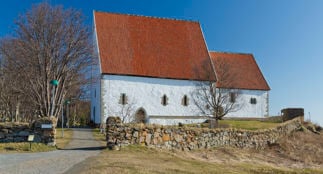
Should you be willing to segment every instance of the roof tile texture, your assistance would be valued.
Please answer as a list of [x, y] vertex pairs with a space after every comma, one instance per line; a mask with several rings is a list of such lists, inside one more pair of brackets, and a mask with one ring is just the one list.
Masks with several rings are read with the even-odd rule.
[[98, 12], [94, 12], [95, 24], [98, 42], [100, 60], [102, 73], [109, 74], [118, 74], [167, 78], [182, 79], [192, 79], [194, 76], [194, 67], [199, 66], [203, 60], [209, 58], [208, 52], [199, 23], [197, 22], [147, 17]]
[[[94, 12], [95, 24], [99, 53], [102, 74], [111, 74], [128, 75], [152, 77], [178, 79], [197, 79], [204, 80], [209, 78], [199, 76], [205, 73], [206, 69], [210, 69], [210, 57], [215, 67], [218, 87], [227, 88], [264, 90], [270, 90], [270, 89], [257, 64], [252, 54], [243, 54], [216, 52], [208, 52], [199, 23], [197, 22], [178, 20], [129, 15], [99, 12]], [[208, 71], [214, 74], [212, 70], [206, 70]]]
[[254, 58], [252, 54], [240, 54], [232, 53], [214, 52], [210, 52], [210, 56], [215, 68], [217, 80], [217, 86], [223, 88], [249, 89], [260, 90], [271, 90], [265, 79]]

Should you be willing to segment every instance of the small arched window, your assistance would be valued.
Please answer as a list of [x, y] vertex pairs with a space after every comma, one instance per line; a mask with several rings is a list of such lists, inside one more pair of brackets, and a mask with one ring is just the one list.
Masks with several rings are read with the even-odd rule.
[[230, 97], [230, 101], [231, 103], [235, 103], [236, 102], [236, 98], [237, 94], [233, 92], [231, 92], [229, 93]]
[[168, 104], [168, 97], [164, 94], [161, 99], [161, 103], [164, 107], [165, 106]]
[[182, 105], [184, 106], [188, 106], [189, 104], [189, 100], [187, 96], [188, 95], [184, 95], [182, 99]]

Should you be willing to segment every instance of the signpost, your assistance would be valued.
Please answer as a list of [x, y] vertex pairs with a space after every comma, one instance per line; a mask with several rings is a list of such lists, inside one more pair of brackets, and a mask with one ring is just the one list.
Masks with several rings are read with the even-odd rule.
[[30, 142], [30, 146], [29, 150], [31, 151], [32, 142], [34, 141], [34, 135], [29, 135], [27, 141]]

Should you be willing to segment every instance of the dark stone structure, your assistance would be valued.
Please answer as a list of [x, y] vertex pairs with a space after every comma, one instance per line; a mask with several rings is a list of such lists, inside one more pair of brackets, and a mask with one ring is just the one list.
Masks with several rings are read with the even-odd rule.
[[56, 144], [55, 141], [56, 128], [55, 130], [56, 123], [56, 119], [43, 118], [38, 120], [37, 120], [30, 124], [28, 123], [14, 123], [8, 122], [4, 123], [0, 123], [0, 143], [17, 142], [27, 142], [28, 136], [30, 135], [34, 135], [34, 139], [33, 142], [42, 143], [53, 146]]
[[[291, 120], [297, 117], [302, 117], [304, 120], [304, 109], [302, 108], [284, 108], [286, 109], [282, 109], [281, 112], [282, 116], [282, 120], [285, 122], [286, 121]], [[302, 121], [304, 121], [303, 119]]]

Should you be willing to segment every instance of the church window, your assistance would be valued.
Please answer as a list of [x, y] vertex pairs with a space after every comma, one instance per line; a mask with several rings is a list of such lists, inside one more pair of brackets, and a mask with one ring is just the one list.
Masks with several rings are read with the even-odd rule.
[[187, 96], [188, 95], [184, 95], [182, 99], [182, 105], [184, 106], [188, 106], [189, 104], [189, 100]]
[[161, 103], [164, 107], [165, 106], [168, 104], [168, 97], [165, 95], [163, 95], [161, 99], [162, 99]]
[[125, 105], [128, 104], [127, 99], [127, 97], [125, 93], [121, 93], [119, 101], [119, 104]]
[[230, 101], [231, 103], [235, 103], [236, 101], [236, 93], [232, 92], [229, 93], [230, 97]]
[[251, 104], [256, 104], [257, 102], [256, 98], [251, 98], [250, 101]]

